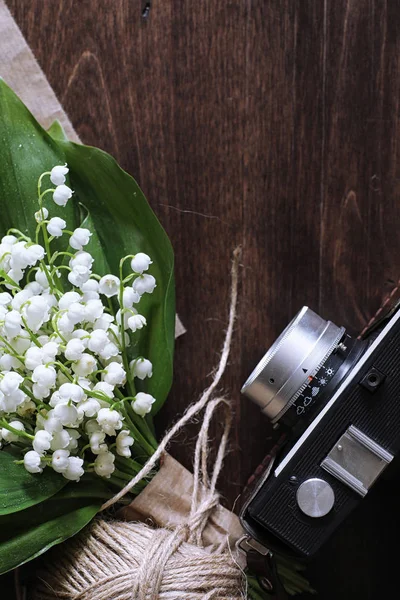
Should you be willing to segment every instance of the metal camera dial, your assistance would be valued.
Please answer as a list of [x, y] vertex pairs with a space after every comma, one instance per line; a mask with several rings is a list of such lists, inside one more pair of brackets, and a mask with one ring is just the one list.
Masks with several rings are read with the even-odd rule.
[[302, 395], [306, 388], [310, 387], [310, 392], [296, 408], [299, 415], [307, 409], [307, 402], [311, 403], [319, 386], [311, 385], [317, 373], [322, 386], [327, 384], [333, 374], [334, 368], [328, 368], [325, 373], [320, 372], [322, 368], [339, 344], [344, 335], [345, 330], [322, 318], [307, 307], [303, 307], [271, 347], [248, 378], [243, 387], [242, 392], [261, 407], [262, 411], [273, 423], [277, 423], [282, 417]]

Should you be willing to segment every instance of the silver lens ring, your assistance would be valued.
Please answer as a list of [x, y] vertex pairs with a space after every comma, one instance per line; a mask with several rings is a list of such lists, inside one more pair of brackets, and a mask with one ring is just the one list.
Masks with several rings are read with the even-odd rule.
[[301, 393], [311, 377], [316, 373], [338, 344], [345, 331], [329, 321], [326, 321], [307, 307], [303, 307], [264, 356], [252, 373], [242, 388], [242, 392], [260, 406], [262, 410], [273, 423], [277, 422]]

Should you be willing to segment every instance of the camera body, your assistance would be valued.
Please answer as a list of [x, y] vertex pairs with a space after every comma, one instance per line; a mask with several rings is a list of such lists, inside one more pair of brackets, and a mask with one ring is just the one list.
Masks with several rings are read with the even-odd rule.
[[400, 310], [394, 310], [379, 327], [364, 340], [356, 340], [347, 335], [344, 329], [322, 319], [305, 306], [270, 349], [244, 385], [242, 391], [259, 405], [272, 422], [288, 430], [291, 434], [269, 472], [264, 474], [242, 510], [241, 519], [244, 528], [254, 540], [270, 549], [289, 551], [300, 557], [310, 557], [315, 553], [363, 498], [400, 450]]

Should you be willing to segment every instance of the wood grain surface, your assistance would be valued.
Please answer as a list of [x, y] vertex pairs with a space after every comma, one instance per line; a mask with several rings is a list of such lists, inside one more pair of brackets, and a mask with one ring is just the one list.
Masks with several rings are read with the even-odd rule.
[[[240, 386], [268, 346], [303, 303], [353, 332], [361, 330], [400, 278], [399, 200], [400, 192], [399, 94], [400, 90], [400, 4], [378, 0], [252, 0], [201, 2], [160, 0], [144, 3], [134, 0], [8, 0], [9, 7], [83, 141], [106, 149], [137, 179], [171, 239], [176, 253], [177, 309], [189, 332], [176, 343], [175, 384], [157, 425], [160, 434], [206, 386], [218, 358], [227, 322], [230, 260], [234, 247], [243, 245], [239, 313], [230, 363], [222, 387], [234, 404], [235, 420], [230, 452], [219, 487], [229, 507], [233, 505], [247, 479], [273, 443], [274, 433], [255, 407], [239, 396]], [[392, 493], [394, 482], [388, 481], [363, 505], [311, 566], [309, 575], [322, 600], [392, 598], [396, 591], [395, 560], [387, 548], [393, 544], [398, 501]], [[173, 455], [190, 467], [196, 427], [192, 427], [170, 447]], [[219, 425], [214, 426], [213, 441], [217, 444]]]

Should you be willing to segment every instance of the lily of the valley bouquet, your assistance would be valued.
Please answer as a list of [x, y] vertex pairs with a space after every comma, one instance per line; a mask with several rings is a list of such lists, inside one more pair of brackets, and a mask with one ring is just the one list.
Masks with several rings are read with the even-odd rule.
[[[152, 417], [161, 408], [171, 385], [175, 314], [172, 250], [168, 239], [135, 181], [102, 151], [68, 142], [57, 122], [46, 133], [10, 89], [1, 80], [0, 89], [0, 333], [0, 568], [1, 574], [37, 556], [55, 544], [75, 534], [93, 518], [102, 504], [130, 481], [156, 449]], [[142, 481], [131, 493], [136, 494], [146, 485]]]
[[[166, 446], [165, 438], [158, 449], [152, 419], [166, 399], [171, 384], [175, 321], [173, 255], [169, 240], [135, 181], [108, 155], [100, 150], [68, 142], [58, 122], [45, 132], [7, 85], [0, 79], [0, 539], [0, 574], [26, 563], [79, 532], [104, 507], [118, 500], [127, 504], [145, 488]], [[243, 598], [245, 591], [243, 572], [226, 545], [235, 519], [236, 539], [241, 535], [237, 519], [222, 514], [214, 489], [223, 456], [229, 425], [222, 440], [210, 485], [206, 472], [207, 425], [216, 406], [227, 402], [219, 397], [208, 405], [198, 441], [203, 451], [202, 466], [204, 487], [199, 489], [199, 460], [196, 447], [195, 482], [186, 471], [183, 477], [182, 495], [192, 486], [192, 498], [185, 524], [162, 532], [152, 543], [150, 528], [135, 529], [135, 544], [126, 523], [97, 521], [72, 562], [56, 584], [82, 582], [85, 571], [89, 588], [102, 581], [113, 588], [113, 580], [129, 570], [122, 592], [103, 590], [102, 595], [63, 591], [60, 596], [46, 583], [38, 598], [136, 598], [135, 585], [143, 598]], [[226, 365], [229, 346], [224, 350], [214, 383], [181, 419], [181, 424], [205, 406]], [[281, 561], [279, 567], [290, 594], [308, 588], [302, 577]], [[212, 556], [203, 548], [202, 533], [213, 510], [220, 510], [221, 522], [215, 521], [216, 538], [209, 539]], [[247, 585], [248, 597], [259, 600], [264, 597], [258, 582], [249, 577]], [[108, 535], [103, 529], [121, 528], [102, 541], [101, 551], [92, 555], [96, 536]], [[163, 501], [167, 477], [159, 479], [156, 505]], [[131, 552], [144, 560], [146, 568], [136, 565], [136, 574], [129, 572], [135, 560]], [[179, 511], [183, 505], [179, 490], [174, 490], [169, 510], [179, 495]], [[227, 338], [232, 335], [234, 311], [231, 307]], [[165, 572], [165, 595], [158, 596]], [[165, 523], [170, 527], [167, 508], [163, 509]], [[185, 470], [178, 464], [178, 480]], [[98, 570], [95, 578], [91, 570], [95, 562]], [[167, 562], [174, 574], [172, 578], [168, 575]], [[122, 545], [129, 540], [129, 552]]]

